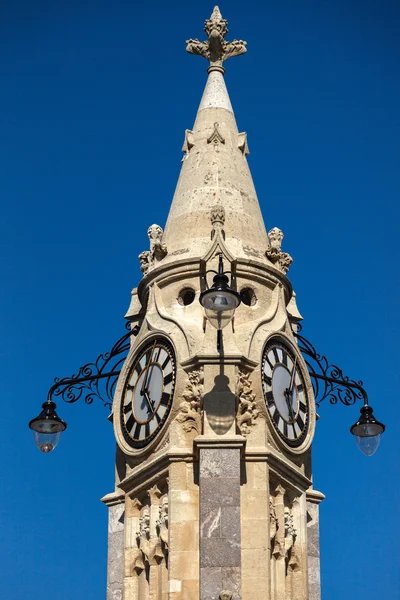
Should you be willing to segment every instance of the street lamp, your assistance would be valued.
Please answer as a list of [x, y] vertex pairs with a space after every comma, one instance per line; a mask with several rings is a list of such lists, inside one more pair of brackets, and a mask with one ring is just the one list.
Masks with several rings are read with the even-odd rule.
[[350, 432], [356, 437], [356, 441], [359, 448], [365, 455], [370, 456], [376, 452], [380, 442], [380, 436], [385, 430], [385, 425], [376, 420], [373, 414], [373, 409], [366, 403], [360, 410], [361, 415], [358, 421], [350, 428]]
[[241, 301], [239, 293], [229, 287], [229, 279], [223, 265], [223, 257], [221, 253], [219, 256], [218, 271], [211, 270], [207, 271], [206, 275], [211, 272], [215, 273], [212, 287], [202, 292], [199, 298], [200, 304], [204, 307], [205, 311], [206, 317], [210, 324], [217, 329], [218, 333], [217, 342], [217, 349], [221, 350], [221, 330], [225, 327], [232, 321], [236, 309], [239, 305]]
[[42, 410], [38, 416], [29, 422], [29, 428], [33, 431], [35, 443], [43, 453], [49, 453], [56, 447], [59, 441], [61, 433], [67, 428], [67, 423], [60, 418], [58, 416], [56, 412], [56, 404], [50, 400], [42, 404]]

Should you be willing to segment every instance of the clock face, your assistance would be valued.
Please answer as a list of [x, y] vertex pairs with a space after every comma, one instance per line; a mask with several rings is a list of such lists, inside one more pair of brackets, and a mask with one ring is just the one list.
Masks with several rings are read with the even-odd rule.
[[175, 382], [175, 362], [174, 355], [171, 345], [165, 340], [154, 340], [139, 353], [131, 366], [122, 395], [120, 414], [121, 427], [125, 440], [134, 448], [143, 448], [153, 440], [160, 431], [166, 421], [171, 408]]
[[273, 338], [268, 341], [264, 350], [262, 362], [262, 375], [264, 396], [267, 408], [272, 424], [283, 441], [290, 447], [298, 447], [304, 442], [309, 426], [309, 403], [304, 378], [296, 355], [289, 345], [277, 338]]

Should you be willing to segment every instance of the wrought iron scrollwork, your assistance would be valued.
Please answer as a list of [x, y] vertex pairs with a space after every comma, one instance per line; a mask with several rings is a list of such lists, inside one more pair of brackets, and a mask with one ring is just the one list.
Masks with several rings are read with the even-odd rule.
[[116, 383], [122, 367], [130, 348], [130, 339], [132, 335], [137, 335], [139, 329], [137, 325], [132, 329], [128, 321], [125, 328], [129, 331], [121, 337], [113, 346], [110, 351], [99, 355], [95, 362], [91, 362], [84, 365], [80, 368], [78, 372], [70, 377], [62, 378], [55, 378], [55, 382], [49, 390], [48, 395], [48, 401], [54, 401], [55, 397], [61, 398], [68, 403], [73, 403], [83, 398], [85, 403], [91, 404], [96, 398], [102, 401], [106, 408], [111, 409]]
[[326, 357], [318, 353], [313, 345], [304, 337], [299, 333], [302, 329], [300, 324], [298, 324], [298, 330], [295, 334], [298, 341], [298, 346], [307, 365], [313, 386], [315, 399], [317, 408], [328, 397], [330, 404], [337, 404], [338, 401], [347, 406], [353, 405], [359, 400], [363, 400], [365, 404], [368, 404], [368, 397], [363, 385], [363, 381], [355, 381], [344, 375], [342, 370], [337, 366], [329, 363]]

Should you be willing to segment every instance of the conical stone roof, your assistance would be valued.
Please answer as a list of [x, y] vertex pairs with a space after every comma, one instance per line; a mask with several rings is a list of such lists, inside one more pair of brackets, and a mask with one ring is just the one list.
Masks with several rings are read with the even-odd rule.
[[227, 23], [222, 17], [217, 6], [206, 22], [205, 30], [209, 38], [204, 43], [194, 39], [187, 42], [187, 51], [207, 58], [210, 62], [207, 82], [199, 107], [193, 129], [186, 131], [183, 149], [184, 153], [182, 168], [162, 239], [169, 252], [163, 260], [164, 264], [178, 258], [189, 258], [202, 257], [209, 249], [212, 229], [212, 216], [216, 211], [221, 217], [227, 247], [234, 258], [256, 258], [268, 263], [265, 253], [269, 244], [259, 204], [247, 160], [248, 149], [245, 133], [239, 133], [225, 82], [223, 63], [226, 59], [246, 52], [246, 42], [235, 40], [231, 42], [225, 41]]

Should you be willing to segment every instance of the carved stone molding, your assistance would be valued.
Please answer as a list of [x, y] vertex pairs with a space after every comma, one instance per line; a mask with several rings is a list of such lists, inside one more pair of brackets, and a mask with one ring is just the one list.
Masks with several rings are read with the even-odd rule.
[[197, 38], [187, 40], [187, 52], [204, 57], [210, 62], [210, 68], [218, 68], [222, 70], [222, 66], [224, 61], [231, 57], [240, 55], [246, 53], [246, 42], [241, 40], [234, 40], [231, 42], [225, 41], [225, 37], [228, 32], [226, 20], [222, 18], [219, 8], [216, 5], [210, 18], [205, 21], [205, 32], [208, 38], [206, 41], [200, 42]]
[[162, 495], [162, 493], [159, 489], [157, 485], [153, 485], [147, 492], [147, 494], [149, 498], [151, 504], [158, 504], [158, 501]]
[[238, 140], [237, 145], [239, 149], [242, 153], [243, 155], [247, 155], [250, 154], [250, 153], [247, 141], [247, 133], [243, 132], [238, 134]]
[[219, 130], [219, 125], [216, 121], [216, 123], [214, 123], [214, 128], [212, 133], [207, 139], [207, 143], [209, 144], [211, 143], [215, 145], [221, 144], [225, 144], [225, 139], [221, 134]]
[[159, 225], [153, 224], [148, 229], [148, 235], [150, 243], [150, 250], [140, 253], [138, 258], [141, 264], [140, 269], [145, 276], [153, 266], [154, 267], [158, 261], [162, 260], [167, 254], [167, 249], [166, 245], [162, 243], [163, 229]]
[[238, 369], [237, 372], [237, 383], [236, 392], [238, 399], [237, 424], [243, 436], [247, 436], [250, 432], [252, 427], [255, 423], [255, 421], [259, 414], [259, 410], [257, 409], [255, 400], [256, 396], [252, 390], [250, 379], [250, 373], [246, 373]]
[[194, 370], [188, 373], [187, 384], [185, 389], [182, 395], [184, 400], [180, 405], [177, 420], [182, 426], [183, 430], [187, 433], [195, 430], [199, 435], [201, 432], [201, 406], [204, 390], [203, 382], [204, 378], [203, 369], [199, 370]]
[[281, 251], [281, 246], [284, 236], [282, 230], [276, 227], [275, 227], [268, 232], [269, 246], [265, 254], [268, 259], [283, 273], [285, 274], [288, 272], [289, 268], [293, 261], [292, 257], [287, 253]]

